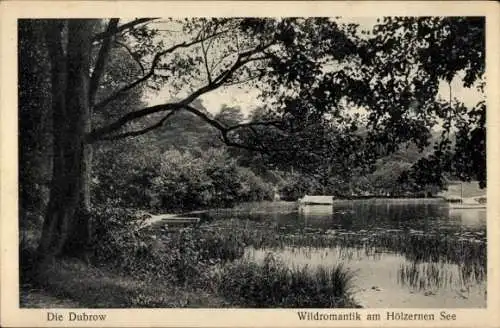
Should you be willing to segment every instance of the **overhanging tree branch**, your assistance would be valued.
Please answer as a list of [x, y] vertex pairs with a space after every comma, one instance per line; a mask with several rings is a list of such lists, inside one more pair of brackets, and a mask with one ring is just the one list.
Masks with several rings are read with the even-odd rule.
[[[215, 128], [220, 131], [223, 142], [228, 146], [240, 148], [253, 151], [256, 151], [268, 154], [273, 151], [283, 151], [283, 149], [275, 149], [267, 147], [264, 144], [260, 139], [257, 132], [253, 128], [256, 126], [276, 126], [279, 121], [251, 122], [243, 123], [231, 126], [226, 126], [226, 125], [211, 117], [207, 114], [189, 105], [182, 106], [188, 111], [199, 117], [209, 124]], [[258, 143], [259, 143], [260, 147], [258, 147], [251, 145], [237, 142], [231, 139], [229, 133], [240, 128], [250, 128], [254, 133]]]
[[188, 111], [203, 119], [203, 120], [211, 125], [220, 131], [224, 133], [226, 133], [228, 129], [228, 127], [224, 124], [215, 119], [211, 118], [208, 114], [204, 113], [201, 111], [190, 105], [186, 104], [186, 105], [182, 106]]
[[103, 139], [105, 135], [109, 134], [119, 129], [127, 123], [133, 120], [155, 113], [169, 110], [174, 111], [183, 108], [177, 103], [167, 103], [153, 106], [145, 108], [141, 110], [129, 113], [123, 116], [116, 121], [106, 126], [96, 129], [89, 134], [86, 139], [86, 143], [92, 143]]
[[[201, 47], [203, 58], [204, 65], [206, 72], [209, 85], [212, 81], [211, 72], [209, 68], [208, 61], [208, 52], [210, 48], [211, 44], [214, 39], [215, 38], [211, 38], [206, 47], [204, 41], [201, 41]], [[206, 24], [202, 24], [204, 25], [202, 31], [203, 35], [205, 35], [207, 29]]]
[[99, 51], [96, 63], [90, 79], [89, 94], [89, 103], [92, 105], [94, 102], [100, 79], [104, 71], [105, 66], [108, 58], [113, 36], [117, 33], [117, 26], [120, 19], [114, 18], [109, 21], [105, 34], [106, 33]]
[[[203, 94], [216, 89], [223, 85], [232, 75], [236, 71], [247, 63], [253, 61], [263, 59], [261, 58], [251, 58], [251, 56], [268, 48], [272, 43], [260, 45], [253, 49], [240, 53], [234, 64], [226, 71], [217, 76], [212, 82], [202, 87], [195, 91], [190, 95], [179, 102], [162, 104], [149, 107], [129, 113], [123, 116], [116, 121], [106, 126], [98, 128], [93, 131], [87, 136], [86, 141], [90, 143], [100, 140], [106, 135], [118, 130], [127, 123], [131, 121], [151, 114], [168, 110], [178, 110], [187, 106], [193, 101]], [[101, 108], [114, 99], [118, 98], [120, 94], [125, 92], [147, 79], [149, 74], [153, 74], [157, 62], [162, 54], [175, 50], [176, 48], [191, 45], [200, 42], [202, 39], [186, 43], [178, 44], [156, 55], [150, 73], [130, 85], [122, 89], [107, 99], [95, 106], [95, 108]], [[209, 122], [209, 120], [213, 120], [207, 116], [205, 120], [215, 126], [222, 123]], [[221, 131], [227, 128], [223, 125], [218, 126]], [[214, 34], [209, 37], [214, 37]]]
[[207, 76], [207, 79], [209, 84], [212, 83], [211, 72], [208, 65], [208, 60], [207, 55], [209, 47], [205, 47], [204, 43], [202, 40], [201, 45], [202, 51], [204, 64]]
[[145, 134], [163, 125], [176, 111], [173, 110], [169, 112], [169, 113], [156, 123], [150, 126], [140, 130], [138, 130], [127, 132], [120, 134], [108, 136], [104, 136], [99, 139], [103, 141], [106, 140], [106, 141], [117, 140], [129, 137], [133, 137]]
[[277, 128], [281, 130], [280, 124], [284, 123], [280, 120], [275, 120], [271, 121], [266, 121], [250, 122], [238, 124], [227, 128], [228, 132], [231, 131], [241, 128], [243, 128], [247, 127], [252, 128], [256, 126], [272, 126]]
[[255, 80], [263, 76], [261, 75], [263, 74], [255, 74], [257, 75], [248, 76], [250, 77], [241, 80], [233, 81], [225, 83], [225, 86], [231, 86], [235, 85], [242, 84]]
[[180, 48], [186, 48], [201, 42], [210, 38], [213, 38], [227, 31], [221, 31], [204, 38], [197, 38], [190, 42], [185, 42], [177, 44], [168, 48], [163, 51], [159, 52], [154, 56], [150, 69], [147, 74], [144, 75], [133, 82], [123, 87], [117, 91], [107, 98], [101, 101], [94, 106], [94, 110], [99, 110], [103, 108], [111, 102], [126, 94], [130, 90], [141, 84], [151, 78], [154, 74], [154, 72], [162, 57], [167, 54], [171, 53]]
[[201, 118], [206, 122], [221, 132], [222, 140], [227, 146], [231, 146], [248, 150], [253, 151], [262, 151], [264, 150], [250, 145], [238, 143], [230, 139], [229, 135], [228, 135], [230, 131], [235, 129], [228, 130], [230, 129], [227, 126], [220, 122], [212, 118], [208, 115], [193, 107], [189, 105], [185, 105], [184, 108], [188, 111]]
[[231, 68], [220, 74], [212, 81], [216, 85], [221, 85], [226, 82], [235, 71], [246, 64], [253, 61], [257, 61], [267, 59], [267, 56], [260, 57], [256, 57], [252, 58], [251, 56], [258, 53], [263, 51], [271, 46], [275, 41], [270, 42], [270, 43], [258, 46], [253, 49], [243, 52], [239, 53], [237, 58]]
[[121, 32], [132, 28], [136, 26], [137, 25], [149, 22], [157, 19], [159, 18], [139, 18], [118, 27], [117, 28], [114, 32], [106, 30], [105, 32], [99, 33], [95, 35], [93, 39], [94, 41], [98, 41], [114, 35]]
[[124, 43], [115, 40], [115, 43], [125, 49], [136, 63], [138, 64], [141, 69], [143, 75], [146, 74], [146, 71], [143, 64], [142, 63], [128, 46]]

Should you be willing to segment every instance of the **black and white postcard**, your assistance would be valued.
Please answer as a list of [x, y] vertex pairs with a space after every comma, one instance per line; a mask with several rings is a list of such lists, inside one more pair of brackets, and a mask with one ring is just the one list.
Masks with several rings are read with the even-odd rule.
[[494, 2], [274, 2], [258, 1], [44, 2], [6, 1], [1, 3], [1, 182], [1, 326], [106, 327], [211, 327], [408, 326], [435, 327], [498, 326], [499, 239], [497, 163], [499, 159], [499, 4]]

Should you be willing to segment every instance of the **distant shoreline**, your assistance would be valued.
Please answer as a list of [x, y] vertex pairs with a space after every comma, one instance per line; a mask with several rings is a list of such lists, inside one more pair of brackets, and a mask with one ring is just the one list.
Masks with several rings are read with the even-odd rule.
[[391, 199], [398, 200], [402, 199], [404, 200], [413, 199], [417, 200], [436, 199], [443, 199], [444, 201], [444, 198], [440, 196], [418, 197], [406, 196], [354, 196], [352, 197], [338, 198], [334, 198], [334, 200], [350, 200], [371, 199], [384, 199], [393, 200]]

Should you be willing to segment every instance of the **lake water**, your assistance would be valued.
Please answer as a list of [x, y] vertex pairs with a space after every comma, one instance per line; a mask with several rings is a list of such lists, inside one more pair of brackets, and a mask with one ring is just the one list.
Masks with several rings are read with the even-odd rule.
[[290, 266], [307, 266], [312, 270], [319, 265], [342, 264], [356, 272], [356, 298], [362, 306], [372, 308], [404, 308], [473, 308], [486, 307], [486, 211], [477, 209], [453, 210], [443, 201], [433, 199], [425, 200], [386, 200], [373, 200], [338, 201], [333, 206], [309, 206], [298, 209], [292, 204], [277, 203], [275, 208], [267, 202], [265, 206], [255, 205], [239, 211], [217, 211], [210, 214], [216, 218], [237, 218], [269, 223], [284, 240], [293, 240], [294, 236], [300, 238], [300, 242], [290, 242], [279, 247], [247, 248], [245, 257], [254, 261], [262, 261], [268, 252], [273, 252]]

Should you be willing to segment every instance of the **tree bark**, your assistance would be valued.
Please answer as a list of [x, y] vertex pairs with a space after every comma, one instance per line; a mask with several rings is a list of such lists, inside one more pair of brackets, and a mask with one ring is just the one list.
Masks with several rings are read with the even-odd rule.
[[49, 51], [51, 62], [51, 92], [53, 108], [54, 153], [53, 164], [53, 172], [50, 197], [39, 247], [39, 254], [43, 259], [47, 259], [62, 255], [78, 256], [84, 254], [90, 238], [89, 216], [90, 204], [89, 180], [91, 151], [90, 146], [85, 144], [85, 137], [90, 129], [90, 118], [88, 94], [90, 54], [93, 20], [52, 20], [47, 23], [46, 32], [46, 43]]

